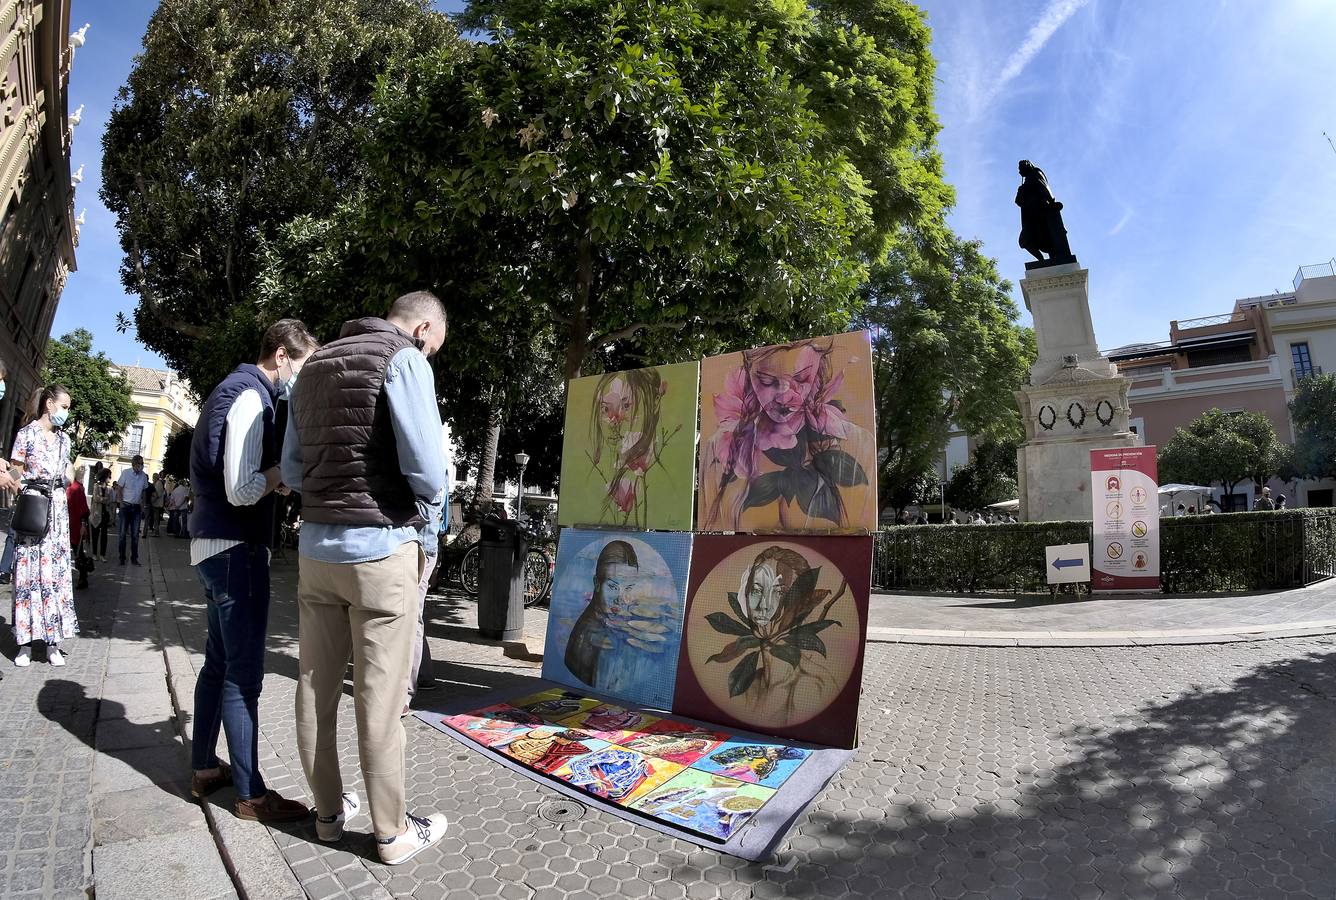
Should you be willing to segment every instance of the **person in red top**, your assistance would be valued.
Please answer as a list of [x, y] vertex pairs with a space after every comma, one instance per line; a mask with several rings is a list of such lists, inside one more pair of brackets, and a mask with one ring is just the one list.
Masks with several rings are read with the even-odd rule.
[[[69, 515], [71, 556], [76, 558], [85, 525], [91, 512], [82, 480], [86, 469], [81, 465], [74, 470], [75, 477], [67, 487], [67, 502]], [[87, 588], [87, 572], [80, 570], [76, 587]]]

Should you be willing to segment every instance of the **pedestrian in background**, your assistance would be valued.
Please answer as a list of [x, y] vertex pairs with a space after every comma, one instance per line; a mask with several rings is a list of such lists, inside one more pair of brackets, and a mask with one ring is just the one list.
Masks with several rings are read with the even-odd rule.
[[111, 474], [110, 469], [104, 468], [97, 472], [93, 484], [90, 498], [91, 552], [95, 559], [105, 562], [108, 537], [116, 516], [114, 492], [111, 485]]
[[[14, 551], [14, 540], [12, 532], [7, 529], [4, 537], [3, 548], [0, 552], [0, 584], [7, 584], [11, 580]], [[11, 476], [7, 466], [0, 465], [0, 491], [4, 492], [17, 493], [21, 488], [21, 482]], [[0, 359], [0, 401], [4, 398], [6, 391], [5, 378], [7, 374], [7, 369], [4, 362]]]
[[71, 556], [74, 561], [74, 566], [78, 573], [76, 588], [84, 588], [88, 586], [85, 565], [79, 553], [81, 543], [84, 538], [90, 512], [90, 507], [82, 481], [85, 474], [85, 467], [79, 466], [74, 469], [73, 476], [66, 489], [66, 493], [69, 523]]
[[1260, 496], [1255, 502], [1254, 506], [1254, 510], [1275, 510], [1275, 504], [1270, 495], [1270, 487], [1263, 487]]
[[190, 492], [188, 482], [182, 479], [174, 488], [171, 494], [172, 511], [174, 515], [172, 533], [176, 537], [188, 537], [187, 524]]
[[[305, 360], [317, 345], [301, 321], [285, 318], [271, 326], [263, 335], [257, 363], [240, 365], [212, 391], [201, 410], [190, 451], [190, 471], [197, 504], [189, 553], [207, 598], [207, 635], [204, 664], [197, 679], [192, 737], [192, 794], [199, 798], [228, 783], [235, 785], [237, 818], [265, 822], [295, 821], [309, 816], [309, 808], [268, 788], [258, 768], [258, 701], [263, 686], [265, 648], [271, 595], [270, 560], [276, 492], [281, 486], [274, 412], [280, 396], [289, 392]], [[215, 753], [221, 728], [227, 739], [231, 769], [223, 765]]]
[[32, 644], [41, 640], [47, 647], [47, 660], [53, 667], [66, 665], [60, 645], [79, 631], [74, 605], [70, 555], [70, 527], [65, 488], [73, 473], [70, 468], [70, 438], [61, 430], [69, 415], [70, 395], [61, 385], [45, 386], [37, 395], [37, 402], [28, 412], [28, 422], [19, 432], [10, 455], [14, 466], [9, 476], [27, 481], [46, 481], [51, 487], [49, 528], [41, 539], [16, 538], [11, 622], [18, 651], [13, 663], [20, 668], [30, 665]]
[[144, 495], [149, 485], [148, 476], [143, 470], [143, 457], [136, 454], [132, 459], [132, 468], [123, 471], [116, 483], [116, 495], [118, 503], [119, 525], [118, 555], [120, 564], [125, 565], [127, 561], [127, 537], [129, 542], [130, 559], [134, 566], [141, 565], [139, 558], [140, 529], [143, 512], [142, 506]]
[[389, 865], [402, 864], [444, 837], [445, 816], [408, 814], [405, 803], [403, 702], [410, 671], [424, 562], [423, 529], [440, 512], [446, 482], [433, 371], [427, 359], [443, 345], [447, 320], [440, 300], [428, 292], [415, 292], [396, 299], [387, 319], [365, 318], [344, 323], [340, 338], [311, 355], [290, 401], [282, 455], [283, 482], [302, 494], [302, 525], [299, 538], [299, 676], [296, 699], [298, 751], [315, 801], [317, 838], [329, 842], [341, 838], [345, 820], [356, 811], [355, 796], [344, 792], [338, 748], [337, 716], [350, 654], [354, 660], [353, 691], [360, 758], [380, 860]]
[[1278, 510], [1284, 510], [1286, 507], [1286, 496], [1282, 494], [1277, 496], [1275, 503], [1275, 508]]
[[153, 479], [149, 496], [148, 526], [146, 530], [151, 532], [152, 536], [160, 536], [160, 526], [165, 500], [166, 487], [163, 475], [160, 471]]

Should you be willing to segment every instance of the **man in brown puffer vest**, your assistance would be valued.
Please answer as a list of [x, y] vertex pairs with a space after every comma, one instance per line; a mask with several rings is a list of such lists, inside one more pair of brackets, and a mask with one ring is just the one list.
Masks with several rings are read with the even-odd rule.
[[441, 839], [447, 826], [443, 814], [417, 816], [406, 812], [404, 782], [404, 733], [400, 715], [416, 631], [425, 524], [436, 520], [445, 496], [446, 476], [433, 371], [427, 359], [441, 347], [446, 335], [446, 314], [439, 299], [424, 290], [398, 298], [386, 319], [366, 318], [345, 322], [340, 338], [310, 356], [292, 393], [282, 460], [283, 483], [302, 494], [299, 601], [299, 679], [296, 702], [298, 749], [317, 809], [317, 837], [335, 842], [360, 805], [355, 793], [343, 791], [337, 747], [337, 712], [350, 653], [355, 663], [353, 696], [358, 725], [359, 754], [380, 858], [389, 865], [401, 864]]

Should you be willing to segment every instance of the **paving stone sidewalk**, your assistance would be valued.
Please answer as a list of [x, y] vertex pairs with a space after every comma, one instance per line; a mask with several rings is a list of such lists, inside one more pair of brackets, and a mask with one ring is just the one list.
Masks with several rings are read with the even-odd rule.
[[[33, 665], [23, 670], [12, 666], [15, 649], [9, 617], [0, 637], [5, 675], [0, 692], [0, 896], [18, 898], [89, 898], [117, 900], [157, 896], [234, 899], [237, 895], [200, 808], [189, 797], [188, 765], [169, 702], [164, 658], [158, 638], [147, 568], [100, 563], [88, 589], [75, 592], [82, 634], [66, 642], [68, 664], [61, 669], [48, 666], [44, 649], [35, 649]], [[0, 602], [10, 610], [12, 591], [5, 586]]]
[[950, 639], [965, 637], [1036, 639], [1031, 644], [1052, 646], [1086, 639], [1110, 645], [1134, 645], [1138, 643], [1200, 643], [1209, 638], [1243, 639], [1265, 634], [1277, 637], [1336, 632], [1336, 579], [1329, 579], [1301, 589], [1277, 592], [1223, 595], [1061, 595], [1057, 598], [1042, 596], [874, 593], [870, 599], [869, 639], [876, 641], [910, 640], [927, 643], [958, 643]]
[[[315, 842], [309, 825], [266, 830], [309, 897], [532, 898], [888, 897], [893, 898], [1238, 898], [1336, 896], [1336, 843], [1331, 842], [1336, 794], [1331, 738], [1336, 726], [1336, 640], [1320, 637], [1199, 646], [1104, 648], [970, 647], [876, 644], [867, 650], [860, 752], [802, 819], [771, 864], [750, 864], [649, 831], [563, 798], [408, 720], [409, 806], [449, 813], [452, 829], [441, 846], [394, 870], [376, 863], [366, 814], [352, 821], [343, 843], [329, 848]], [[430, 635], [443, 690], [422, 699], [440, 703], [523, 682], [539, 671], [533, 643], [501, 645], [475, 639], [471, 603], [448, 595], [433, 601]], [[306, 796], [294, 740], [295, 564], [278, 560], [275, 567], [268, 677], [261, 706], [265, 773], [280, 789]], [[155, 581], [161, 615], [171, 610], [185, 646], [168, 660], [196, 659], [202, 642], [202, 607], [183, 544], [162, 541]], [[340, 740], [348, 785], [359, 789], [350, 698], [344, 696]], [[528, 618], [529, 634], [536, 639], [545, 625], [541, 612]], [[238, 844], [222, 834], [232, 858], [256, 843]]]

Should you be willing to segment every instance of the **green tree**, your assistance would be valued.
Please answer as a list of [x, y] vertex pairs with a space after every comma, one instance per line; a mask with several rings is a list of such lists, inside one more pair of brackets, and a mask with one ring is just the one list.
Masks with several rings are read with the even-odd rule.
[[60, 383], [69, 390], [71, 397], [70, 417], [65, 427], [72, 439], [72, 448], [75, 455], [101, 456], [107, 444], [119, 440], [123, 432], [135, 420], [136, 410], [131, 398], [131, 387], [123, 375], [114, 375], [109, 371], [110, 361], [102, 352], [92, 353], [93, 335], [82, 327], [49, 342], [43, 376], [45, 383]]
[[150, 21], [142, 49], [114, 108], [103, 139], [103, 202], [116, 215], [124, 257], [120, 273], [127, 291], [139, 297], [133, 320], [142, 342], [160, 353], [203, 394], [242, 359], [250, 359], [263, 328], [274, 318], [255, 302], [254, 288], [265, 242], [297, 215], [327, 213], [360, 182], [364, 172], [359, 135], [370, 114], [375, 78], [391, 57], [460, 44], [448, 19], [422, 0], [162, 0]]
[[1224, 486], [1226, 495], [1233, 494], [1235, 485], [1248, 478], [1260, 484], [1279, 472], [1285, 460], [1285, 446], [1279, 440], [1270, 419], [1260, 412], [1226, 413], [1214, 408], [1197, 418], [1185, 428], [1178, 428], [1158, 454], [1158, 465], [1161, 481], [1208, 485], [1218, 482]]
[[270, 253], [264, 296], [269, 308], [296, 315], [318, 308], [322, 326], [379, 309], [401, 289], [435, 286], [450, 306], [453, 355], [439, 386], [450, 417], [513, 422], [527, 445], [527, 422], [514, 414], [525, 395], [583, 372], [689, 358], [721, 349], [844, 329], [862, 300], [855, 289], [896, 231], [912, 225], [931, 235], [950, 192], [942, 182], [935, 148], [928, 33], [917, 10], [903, 2], [873, 4], [898, 15], [867, 19], [881, 30], [875, 40], [840, 3], [813, 7], [759, 3], [654, 2], [626, 5], [590, 0], [537, 3], [474, 3], [465, 24], [485, 29], [490, 40], [468, 53], [433, 51], [383, 79], [366, 155], [374, 177], [335, 217], [297, 219]]
[[1017, 468], [1017, 444], [1013, 441], [986, 441], [978, 445], [971, 460], [966, 464], [955, 468], [946, 490], [947, 500], [955, 507], [968, 510], [982, 510], [996, 503], [1016, 499], [1018, 495]]
[[1294, 456], [1297, 469], [1302, 476], [1313, 478], [1336, 478], [1336, 374], [1328, 373], [1306, 377], [1300, 381], [1295, 397], [1290, 406], [1296, 437]]
[[963, 430], [985, 441], [1016, 443], [1023, 433], [1014, 396], [1035, 356], [1033, 333], [1017, 324], [1019, 313], [1009, 294], [1010, 285], [997, 274], [995, 262], [982, 254], [980, 243], [947, 237], [947, 254], [935, 253], [922, 242], [898, 244], [882, 265], [877, 266], [864, 290], [867, 302], [861, 319], [873, 331], [878, 441], [885, 450], [880, 468], [880, 493], [887, 503], [906, 496], [906, 489], [936, 468], [953, 428]]
[[188, 480], [190, 476], [190, 449], [194, 434], [194, 428], [185, 427], [171, 433], [167, 439], [162, 466], [163, 473], [178, 480]]

